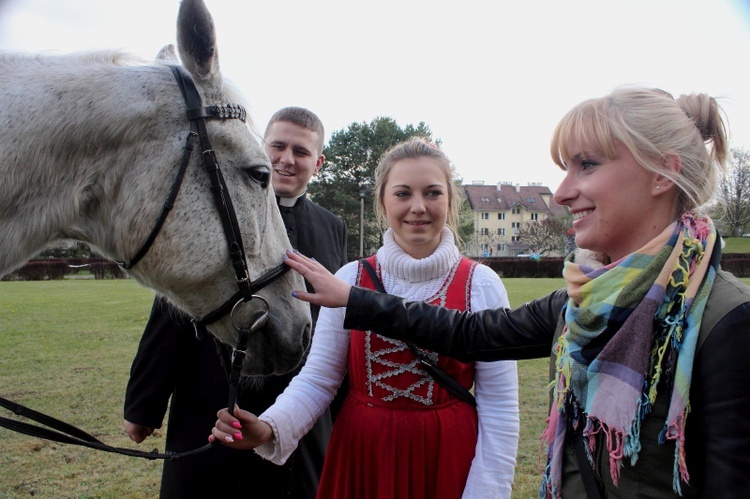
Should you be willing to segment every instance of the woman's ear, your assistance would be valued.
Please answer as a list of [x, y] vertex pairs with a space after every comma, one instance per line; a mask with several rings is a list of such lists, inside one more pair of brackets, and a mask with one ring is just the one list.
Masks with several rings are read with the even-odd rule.
[[681, 158], [678, 154], [668, 154], [662, 159], [665, 172], [664, 174], [656, 174], [654, 181], [654, 192], [657, 193], [666, 192], [670, 190], [674, 187], [674, 183], [672, 179], [680, 172], [682, 167]]

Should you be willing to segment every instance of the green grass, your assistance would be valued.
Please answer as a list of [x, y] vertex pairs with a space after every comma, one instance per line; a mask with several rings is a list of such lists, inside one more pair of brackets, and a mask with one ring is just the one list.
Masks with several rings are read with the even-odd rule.
[[[544, 428], [547, 415], [548, 399], [547, 383], [549, 358], [518, 361], [520, 422], [521, 427], [512, 498], [517, 499], [525, 499], [537, 497], [540, 478], [539, 464], [541, 444], [539, 438]], [[542, 278], [538, 279], [516, 278], [503, 278], [512, 308], [545, 295], [564, 286], [564, 280], [560, 278]]]
[[735, 237], [731, 238], [724, 238], [726, 245], [723, 250], [723, 253], [750, 253], [750, 237]]
[[[129, 280], [64, 280], [44, 282], [0, 282], [0, 395], [75, 425], [113, 446], [135, 447], [123, 430], [122, 407], [129, 370], [153, 300], [153, 292]], [[160, 462], [131, 458], [66, 444], [60, 444], [0, 429], [0, 498], [31, 497], [56, 498], [71, 497], [86, 498], [157, 497], [161, 466]], [[146, 451], [156, 446], [163, 450], [163, 435], [160, 431], [156, 438], [146, 444]], [[3, 408], [0, 412], [5, 417], [8, 413]]]
[[[164, 428], [139, 447], [130, 442], [122, 427], [122, 407], [129, 370], [153, 300], [153, 292], [129, 280], [65, 280], [41, 282], [0, 282], [0, 395], [73, 424], [112, 446], [164, 450]], [[158, 496], [161, 462], [122, 456], [66, 444], [60, 444], [22, 435], [0, 428], [0, 499], [28, 497], [57, 498], [137, 498]], [[513, 497], [517, 499], [535, 498], [540, 474], [538, 467], [540, 440], [547, 409], [547, 359], [518, 361], [520, 387], [521, 435]], [[503, 279], [514, 307], [563, 286], [562, 279]], [[0, 415], [8, 416], [8, 412], [0, 408]], [[750, 285], [750, 277], [743, 280]]]

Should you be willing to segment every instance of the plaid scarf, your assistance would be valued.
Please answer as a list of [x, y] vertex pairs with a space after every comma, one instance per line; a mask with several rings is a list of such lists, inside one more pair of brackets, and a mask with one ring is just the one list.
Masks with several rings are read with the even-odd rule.
[[573, 253], [566, 258], [563, 274], [567, 282], [569, 300], [565, 312], [565, 327], [553, 351], [557, 354], [553, 405], [543, 439], [547, 444], [547, 464], [540, 492], [540, 497], [560, 497], [563, 448], [568, 428], [582, 433], [590, 462], [597, 443], [596, 434], [603, 434], [609, 456], [611, 477], [616, 486], [624, 457], [635, 465], [640, 449], [640, 424], [656, 400], [659, 383], [663, 373], [672, 392], [666, 424], [659, 438], [661, 444], [668, 439], [676, 441], [673, 490], [681, 496], [680, 479], [688, 484], [689, 476], [685, 461], [684, 442], [685, 421], [689, 411], [689, 394], [693, 363], [702, 315], [716, 273], [717, 259], [711, 258], [716, 240], [716, 233], [710, 218], [697, 218], [687, 213], [640, 250], [606, 266], [575, 263]]

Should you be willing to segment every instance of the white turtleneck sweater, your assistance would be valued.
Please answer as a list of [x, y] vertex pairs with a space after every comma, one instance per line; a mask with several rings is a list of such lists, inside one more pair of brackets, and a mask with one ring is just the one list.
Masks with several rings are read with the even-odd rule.
[[[255, 449], [259, 455], [277, 464], [283, 464], [297, 447], [298, 442], [309, 430], [333, 399], [347, 369], [349, 341], [349, 330], [342, 329], [345, 309], [321, 308], [310, 352], [303, 368], [273, 405], [258, 417], [273, 427], [274, 440]], [[519, 435], [518, 380], [515, 360], [494, 362], [475, 362], [475, 384], [474, 391], [477, 401], [478, 423], [478, 438], [475, 454], [463, 498], [510, 498]], [[396, 244], [390, 229], [384, 234], [384, 245], [377, 251], [377, 261], [381, 268], [383, 285], [388, 293], [413, 301], [421, 301], [434, 295], [440, 288], [452, 268], [461, 258], [450, 229], [444, 228], [439, 246], [432, 255], [422, 259], [413, 259]], [[472, 277], [471, 292], [471, 310], [475, 311], [491, 308], [508, 308], [509, 304], [504, 286], [495, 272], [483, 265], [478, 265]], [[357, 276], [358, 262], [351, 262], [337, 272], [336, 276], [353, 286]]]

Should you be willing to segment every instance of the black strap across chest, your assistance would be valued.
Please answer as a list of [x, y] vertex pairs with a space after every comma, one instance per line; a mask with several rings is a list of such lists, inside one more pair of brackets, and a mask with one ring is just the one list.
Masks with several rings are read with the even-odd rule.
[[[455, 379], [434, 363], [424, 354], [417, 349], [412, 341], [403, 340], [411, 351], [417, 358], [427, 373], [450, 393], [457, 398], [475, 407], [476, 407], [476, 400], [469, 390], [468, 390]], [[374, 268], [367, 259], [360, 259], [359, 261], [362, 266], [367, 272], [376, 288], [380, 293], [387, 293]]]

